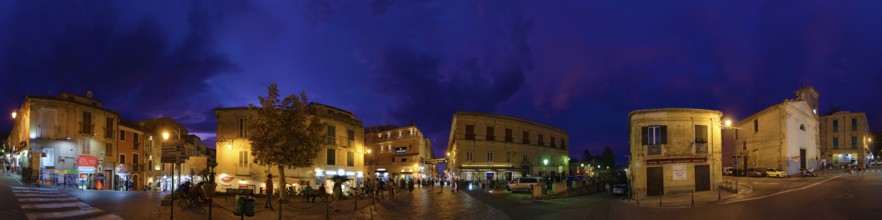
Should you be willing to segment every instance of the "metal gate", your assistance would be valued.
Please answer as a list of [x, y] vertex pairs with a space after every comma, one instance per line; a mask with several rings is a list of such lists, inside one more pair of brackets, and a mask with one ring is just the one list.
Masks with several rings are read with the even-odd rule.
[[663, 167], [647, 167], [647, 195], [649, 196], [664, 195], [664, 184]]
[[711, 186], [710, 182], [709, 165], [695, 165], [694, 169], [695, 175], [695, 191], [706, 191], [710, 190]]

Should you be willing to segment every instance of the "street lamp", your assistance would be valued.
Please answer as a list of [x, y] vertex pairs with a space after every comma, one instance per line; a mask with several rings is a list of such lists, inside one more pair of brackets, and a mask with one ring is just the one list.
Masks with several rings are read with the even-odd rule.
[[367, 152], [367, 154], [371, 154], [372, 150], [371, 152], [371, 149], [369, 149], [365, 152]]
[[731, 126], [732, 122], [730, 119], [726, 119], [725, 122], [724, 121], [726, 127], [727, 127]]
[[163, 140], [168, 140], [169, 138], [169, 133], [167, 132], [163, 132], [162, 134]]
[[14, 110], [11, 114], [12, 119], [15, 119], [17, 116], [17, 112], [15, 111]]

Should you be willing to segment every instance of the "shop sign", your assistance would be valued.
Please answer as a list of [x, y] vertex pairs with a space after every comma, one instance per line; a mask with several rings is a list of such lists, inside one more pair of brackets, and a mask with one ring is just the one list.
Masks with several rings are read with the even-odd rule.
[[667, 164], [678, 163], [702, 163], [707, 162], [707, 158], [676, 158], [672, 159], [654, 159], [646, 160], [646, 164], [649, 165]]
[[221, 177], [221, 180], [224, 182], [230, 182], [233, 178], [234, 177], [227, 175], [225, 175]]
[[78, 161], [78, 166], [82, 166], [95, 167], [98, 165], [98, 159], [94, 157], [88, 156], [79, 156]]
[[687, 179], [687, 175], [686, 171], [687, 169], [686, 165], [676, 165], [672, 166], [672, 168], [673, 172], [672, 177], [673, 180], [685, 180]]
[[94, 173], [95, 171], [95, 167], [89, 167], [79, 166], [78, 169], [79, 173]]

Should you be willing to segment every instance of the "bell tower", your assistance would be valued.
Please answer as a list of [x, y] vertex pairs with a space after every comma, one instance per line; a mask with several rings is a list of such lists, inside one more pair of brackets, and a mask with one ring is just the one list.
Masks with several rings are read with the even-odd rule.
[[811, 86], [803, 86], [803, 87], [795, 91], [796, 96], [796, 100], [801, 101], [806, 101], [807, 103], [811, 108], [813, 113], [817, 116], [818, 114], [818, 101], [819, 93]]

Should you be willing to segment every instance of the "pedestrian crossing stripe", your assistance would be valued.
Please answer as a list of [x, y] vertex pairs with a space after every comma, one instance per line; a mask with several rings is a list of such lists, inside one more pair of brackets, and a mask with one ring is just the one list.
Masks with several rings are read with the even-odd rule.
[[22, 202], [44, 202], [63, 201], [75, 201], [78, 199], [71, 197], [65, 197], [63, 198], [20, 198], [19, 201]]
[[88, 205], [88, 204], [81, 202], [68, 202], [66, 203], [58, 203], [36, 204], [22, 204], [21, 207], [23, 209], [49, 209], [60, 208], [79, 207], [84, 205]]
[[89, 209], [83, 210], [78, 209], [74, 210], [55, 212], [49, 212], [27, 213], [24, 214], [30, 219], [40, 219], [61, 218], [68, 218], [81, 216], [99, 213], [104, 211], [97, 209]]

